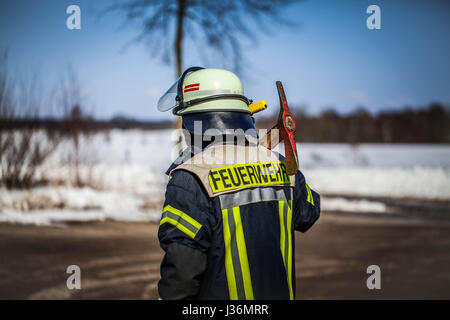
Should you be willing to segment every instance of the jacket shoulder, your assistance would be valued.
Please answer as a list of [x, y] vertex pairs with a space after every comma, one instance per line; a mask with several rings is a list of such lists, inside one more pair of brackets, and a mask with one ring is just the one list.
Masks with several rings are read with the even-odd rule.
[[173, 172], [169, 177], [169, 181], [167, 187], [168, 189], [173, 188], [180, 188], [189, 193], [202, 193], [205, 197], [209, 198], [205, 189], [204, 188], [202, 183], [195, 174], [189, 171], [182, 169], [178, 169]]

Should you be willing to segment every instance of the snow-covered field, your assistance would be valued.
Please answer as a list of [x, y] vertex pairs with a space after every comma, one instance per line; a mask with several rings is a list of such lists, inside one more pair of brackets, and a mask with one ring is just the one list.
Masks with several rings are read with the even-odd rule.
[[[47, 162], [39, 170], [39, 176], [48, 179], [51, 184], [29, 190], [12, 190], [0, 189], [0, 222], [10, 222], [40, 224], [49, 224], [77, 220], [101, 220], [110, 219], [130, 221], [158, 220], [167, 178], [164, 173], [177, 153], [174, 144], [176, 137], [172, 130], [152, 131], [130, 130], [129, 131], [113, 130], [107, 133], [101, 133], [82, 143], [81, 154], [82, 165], [80, 173], [87, 186], [80, 188], [71, 187], [70, 179], [73, 169], [67, 162], [72, 148], [69, 143], [62, 144]], [[408, 198], [450, 200], [450, 146], [442, 145], [382, 145], [364, 144], [355, 146], [344, 144], [306, 144], [298, 144], [300, 165], [309, 185], [323, 195], [322, 206], [325, 210], [334, 211], [365, 212], [386, 212], [386, 206], [381, 202], [370, 199], [361, 199], [365, 197]], [[359, 199], [347, 199], [355, 196]]]

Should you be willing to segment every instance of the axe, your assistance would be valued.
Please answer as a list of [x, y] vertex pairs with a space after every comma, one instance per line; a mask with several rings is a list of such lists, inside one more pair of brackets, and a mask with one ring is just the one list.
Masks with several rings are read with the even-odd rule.
[[276, 82], [280, 103], [280, 111], [276, 125], [264, 137], [260, 138], [259, 143], [268, 149], [272, 149], [282, 141], [284, 141], [285, 151], [286, 173], [289, 175], [294, 175], [298, 170], [298, 158], [295, 140], [295, 121], [293, 116], [289, 109], [282, 83], [279, 81]]

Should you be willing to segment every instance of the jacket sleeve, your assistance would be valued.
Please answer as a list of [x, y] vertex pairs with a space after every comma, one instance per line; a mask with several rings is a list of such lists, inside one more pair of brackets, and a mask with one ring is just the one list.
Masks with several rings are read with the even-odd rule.
[[210, 201], [202, 187], [193, 175], [180, 169], [174, 173], [167, 186], [158, 235], [161, 248], [166, 252], [161, 265], [161, 279], [158, 284], [159, 298], [164, 299], [192, 299], [196, 297], [200, 288], [202, 276], [206, 268], [206, 253], [209, 248], [211, 240], [211, 233], [214, 222], [212, 213], [213, 209]]
[[320, 215], [320, 195], [309, 187], [306, 183], [304, 176], [299, 170], [295, 176], [295, 184], [293, 196], [293, 208], [294, 216], [295, 230], [305, 232], [316, 222]]

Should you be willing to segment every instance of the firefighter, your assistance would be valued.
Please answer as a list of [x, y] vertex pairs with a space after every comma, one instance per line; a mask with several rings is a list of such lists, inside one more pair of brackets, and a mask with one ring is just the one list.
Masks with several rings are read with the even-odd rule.
[[172, 109], [174, 114], [182, 117], [182, 125], [188, 147], [168, 169], [169, 181], [167, 186], [158, 235], [161, 247], [166, 252], [160, 267], [161, 278], [158, 284], [159, 299], [218, 299], [222, 300], [295, 299], [295, 230], [306, 232], [320, 216], [320, 196], [306, 184], [303, 174], [299, 171], [293, 176], [286, 175], [284, 158], [258, 144], [256, 130], [248, 106], [250, 102], [244, 95], [242, 84], [237, 75], [225, 70], [193, 67], [188, 69], [158, 101], [158, 109], [163, 112]]

